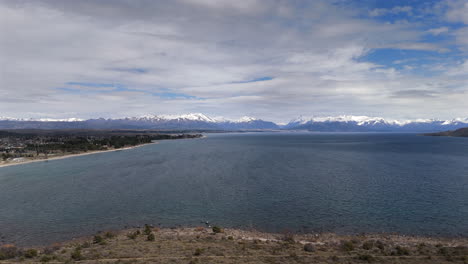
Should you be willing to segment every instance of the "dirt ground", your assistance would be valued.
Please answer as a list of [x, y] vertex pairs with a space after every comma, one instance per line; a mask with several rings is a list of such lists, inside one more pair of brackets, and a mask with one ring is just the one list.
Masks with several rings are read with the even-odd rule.
[[287, 234], [276, 234], [230, 229], [207, 228], [203, 227], [192, 228], [160, 229], [149, 227], [136, 229], [102, 232], [93, 237], [83, 238], [42, 248], [28, 249], [17, 248], [13, 245], [0, 245], [0, 263], [148, 263], [253, 263], [276, 263], [280, 264], [297, 263], [468, 263], [468, 239], [451, 239], [387, 235], [374, 235], [342, 236], [327, 233], [302, 235]]

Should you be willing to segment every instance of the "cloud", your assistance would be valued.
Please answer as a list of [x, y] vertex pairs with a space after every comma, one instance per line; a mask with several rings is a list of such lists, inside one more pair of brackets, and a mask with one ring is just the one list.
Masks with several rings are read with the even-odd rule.
[[468, 77], [468, 59], [464, 61], [462, 61], [453, 65], [447, 66], [445, 70], [445, 74], [449, 76], [463, 76]]
[[440, 45], [429, 43], [414, 43], [408, 42], [410, 43], [398, 43], [389, 45], [385, 45], [379, 48], [388, 48], [404, 50], [410, 50], [429, 51], [435, 51], [441, 53], [449, 52], [451, 50], [448, 48], [438, 46]]
[[411, 6], [396, 6], [392, 8], [377, 8], [370, 11], [369, 14], [372, 18], [373, 17], [388, 15], [393, 15], [402, 13], [411, 14], [413, 9]]
[[432, 91], [426, 90], [405, 90], [401, 91], [397, 91], [393, 93], [392, 97], [399, 98], [429, 98], [427, 97], [431, 98], [437, 95], [437, 93]]
[[466, 51], [468, 51], [468, 27], [465, 27], [458, 29], [453, 32], [453, 36], [455, 37], [456, 41], [460, 48]]
[[427, 30], [427, 32], [433, 35], [437, 35], [436, 36], [441, 34], [449, 32], [449, 28], [447, 27], [437, 27], [439, 28], [434, 28]]
[[238, 11], [244, 13], [254, 13], [261, 9], [261, 2], [257, 0], [245, 0], [241, 1], [221, 0], [180, 0], [183, 2], [204, 7], [206, 7], [218, 10], [233, 10]]
[[468, 3], [464, 0], [447, 0], [445, 2], [448, 8], [448, 10], [446, 13], [446, 17], [449, 21], [456, 22], [461, 22], [465, 24], [468, 24]]
[[[388, 116], [396, 118], [402, 116], [424, 117], [436, 113], [450, 117], [455, 112], [468, 115], [468, 111], [458, 100], [467, 99], [462, 77], [451, 80], [447, 75], [456, 72], [456, 67], [442, 69], [440, 74], [422, 79], [403, 70], [410, 60], [414, 72], [421, 69], [415, 60], [391, 58], [389, 63], [368, 60], [368, 55], [375, 50], [392, 49], [396, 51], [452, 52], [451, 45], [426, 41], [427, 34], [440, 35], [448, 30], [459, 44], [464, 46], [466, 33], [461, 29], [454, 30], [447, 25], [426, 27], [410, 23], [389, 23], [378, 18], [363, 16], [367, 9], [357, 4], [349, 5], [339, 1], [284, 1], [280, 0], [240, 1], [180, 0], [175, 1], [117, 0], [112, 1], [24, 0], [19, 2], [0, 1], [0, 64], [0, 111], [3, 115], [21, 117], [87, 118], [100, 116], [109, 117], [139, 115], [150, 113], [171, 114], [190, 112], [202, 112], [215, 116], [238, 117], [246, 114], [277, 121], [285, 121], [293, 116], [318, 112], [327, 114], [340, 113], [371, 115], [382, 111]], [[416, 8], [407, 6], [374, 11], [374, 15], [399, 14], [412, 15]], [[434, 108], [426, 111], [427, 97], [421, 91], [431, 91]], [[458, 86], [456, 101], [452, 103], [454, 91], [451, 86]], [[434, 84], [429, 88], [418, 84], [428, 81]], [[412, 100], [412, 107], [404, 106], [405, 100]], [[451, 19], [464, 20], [458, 15], [450, 15]], [[398, 68], [391, 62], [397, 60], [401, 61]], [[453, 109], [444, 107], [449, 101]]]

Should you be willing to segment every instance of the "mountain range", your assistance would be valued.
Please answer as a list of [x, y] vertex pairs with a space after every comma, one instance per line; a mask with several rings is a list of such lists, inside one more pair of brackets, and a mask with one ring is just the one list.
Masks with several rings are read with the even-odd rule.
[[84, 120], [75, 118], [67, 119], [21, 119], [0, 117], [0, 129], [149, 129], [172, 130], [226, 130], [230, 131], [241, 130], [301, 130], [331, 132], [434, 132], [450, 130], [454, 130], [459, 128], [468, 127], [468, 118], [459, 118], [451, 120], [422, 119], [410, 120], [390, 120], [378, 117], [356, 116], [318, 117], [301, 117], [291, 120], [288, 124], [282, 125], [260, 119], [249, 117], [243, 117], [237, 120], [230, 120], [222, 118], [212, 118], [200, 113], [192, 113], [183, 115], [150, 115], [138, 117], [130, 117], [110, 119], [101, 118]]

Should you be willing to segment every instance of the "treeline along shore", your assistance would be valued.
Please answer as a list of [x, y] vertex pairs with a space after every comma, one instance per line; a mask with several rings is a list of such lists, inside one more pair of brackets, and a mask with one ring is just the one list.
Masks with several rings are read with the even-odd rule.
[[424, 135], [428, 136], [441, 136], [458, 137], [468, 137], [468, 128], [461, 128], [456, 130], [450, 131], [439, 132], [433, 133], [428, 133]]
[[156, 142], [162, 140], [200, 138], [203, 134], [174, 131], [130, 130], [4, 130], [0, 132], [0, 166], [3, 166], [28, 162], [60, 158], [76, 155], [80, 155], [98, 152], [119, 150]]
[[300, 235], [286, 232], [278, 234], [232, 229], [224, 229], [220, 226], [184, 228], [161, 228], [145, 225], [144, 227], [115, 231], [103, 231], [89, 237], [85, 237], [66, 242], [53, 244], [48, 246], [23, 248], [10, 244], [0, 244], [0, 263], [163, 263], [199, 264], [206, 263], [276, 263], [280, 264], [297, 263], [425, 263], [468, 263], [468, 240], [464, 238], [436, 238], [378, 234], [374, 235], [358, 235], [348, 236], [329, 233]]

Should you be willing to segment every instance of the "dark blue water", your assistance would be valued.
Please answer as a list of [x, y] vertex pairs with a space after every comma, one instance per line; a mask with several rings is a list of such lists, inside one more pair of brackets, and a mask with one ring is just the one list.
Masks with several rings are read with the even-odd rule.
[[227, 134], [211, 135], [203, 139], [166, 141], [132, 150], [91, 155], [60, 160], [0, 168], [0, 240], [25, 245], [49, 243], [94, 233], [99, 230], [116, 229], [147, 223], [165, 226], [199, 225], [206, 220], [225, 227], [255, 228], [260, 230], [279, 232], [285, 230], [304, 232], [331, 231], [340, 233], [381, 232], [395, 232], [407, 234], [451, 236], [468, 236], [468, 138], [426, 137], [409, 134], [336, 134], [258, 133], [254, 134]]

